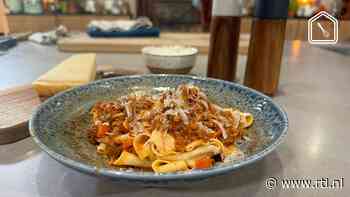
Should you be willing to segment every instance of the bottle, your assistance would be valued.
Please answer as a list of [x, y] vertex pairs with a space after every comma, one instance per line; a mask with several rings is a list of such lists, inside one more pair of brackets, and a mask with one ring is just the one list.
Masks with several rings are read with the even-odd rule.
[[286, 20], [288, 16], [288, 10], [289, 0], [257, 0], [253, 21], [249, 47], [247, 65], [245, 74], [244, 85], [255, 89], [269, 95], [274, 95], [276, 92], [278, 87], [283, 50], [285, 38]]
[[212, 17], [210, 31], [210, 44], [208, 57], [208, 61], [207, 76], [220, 79], [231, 81], [235, 80], [236, 71], [236, 67], [239, 45], [240, 26], [241, 18], [242, 5], [240, 0], [214, 0], [213, 4]]

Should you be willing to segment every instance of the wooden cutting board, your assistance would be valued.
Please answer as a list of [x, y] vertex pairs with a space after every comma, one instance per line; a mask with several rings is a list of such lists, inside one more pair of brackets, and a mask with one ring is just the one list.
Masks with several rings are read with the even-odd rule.
[[[22, 86], [0, 91], [0, 144], [7, 144], [15, 142], [29, 136], [28, 123], [32, 115], [35, 110], [41, 103], [46, 98], [39, 98], [39, 97], [31, 85], [30, 84]], [[97, 68], [97, 78], [106, 78], [123, 75], [143, 74], [143, 71], [117, 68], [113, 68], [112, 66], [108, 65], [99, 65]]]
[[[85, 34], [82, 34], [67, 38], [64, 38], [58, 41], [58, 46], [59, 50], [66, 52], [98, 52], [133, 53], [141, 53], [141, 49], [146, 46], [173, 45], [185, 45], [192, 46], [198, 48], [201, 54], [207, 54], [209, 51], [209, 41], [210, 35], [207, 33], [162, 33], [159, 38], [92, 38]], [[247, 55], [249, 44], [249, 35], [243, 34], [240, 39], [239, 53], [243, 55]]]
[[24, 138], [29, 136], [28, 129], [28, 122], [33, 112], [40, 103], [40, 100], [37, 94], [34, 90], [31, 85], [26, 85], [24, 86], [18, 87], [6, 90], [0, 92], [0, 144], [4, 144], [13, 142]]

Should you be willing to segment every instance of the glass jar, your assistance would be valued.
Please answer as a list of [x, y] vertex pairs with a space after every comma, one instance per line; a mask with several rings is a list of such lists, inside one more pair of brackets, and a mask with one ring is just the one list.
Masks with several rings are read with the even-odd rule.
[[10, 13], [17, 14], [22, 12], [23, 11], [22, 2], [21, 0], [5, 0], [5, 2], [10, 11]]
[[29, 14], [41, 14], [43, 13], [43, 9], [41, 0], [23, 0], [24, 13]]

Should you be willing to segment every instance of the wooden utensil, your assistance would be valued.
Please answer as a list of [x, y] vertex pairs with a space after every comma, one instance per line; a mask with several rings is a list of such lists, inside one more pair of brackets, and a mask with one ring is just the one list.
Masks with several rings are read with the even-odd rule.
[[213, 7], [213, 15], [211, 25], [211, 32], [209, 52], [208, 59], [208, 69], [207, 76], [220, 79], [231, 81], [235, 81], [237, 59], [238, 55], [240, 35], [240, 18], [241, 12], [240, 10], [241, 6], [238, 0], [229, 0], [227, 1], [215, 0]]
[[289, 0], [271, 0], [267, 1], [263, 0], [256, 1], [255, 17], [253, 21], [251, 37], [244, 83], [245, 85], [269, 95], [275, 94], [277, 90], [279, 82], [281, 62], [283, 53], [283, 49], [285, 37], [286, 21], [288, 14], [288, 8]]
[[253, 24], [252, 35], [255, 35], [251, 39], [251, 45], [249, 49], [246, 71], [245, 75], [244, 84], [249, 87], [253, 88], [262, 92], [269, 95], [273, 95], [277, 90], [279, 82], [280, 70], [282, 57], [283, 53], [284, 39], [286, 20], [265, 21], [263, 20], [255, 21], [254, 19]]
[[[6, 144], [15, 142], [29, 136], [28, 125], [28, 121], [31, 117], [34, 110], [42, 103], [40, 102], [47, 98], [39, 98], [39, 97], [31, 85], [26, 85], [17, 87], [6, 90], [0, 91], [0, 144]], [[101, 65], [97, 67], [97, 73], [100, 78], [107, 78], [116, 76], [127, 75], [143, 74], [143, 71], [134, 69], [127, 69], [115, 68], [110, 65]]]

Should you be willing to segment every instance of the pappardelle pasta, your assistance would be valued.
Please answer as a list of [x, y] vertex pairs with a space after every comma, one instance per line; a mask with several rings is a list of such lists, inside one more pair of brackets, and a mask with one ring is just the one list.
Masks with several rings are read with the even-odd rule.
[[91, 109], [92, 123], [89, 133], [89, 140], [97, 146], [97, 153], [106, 157], [109, 164], [114, 166], [150, 169], [158, 173], [166, 173], [191, 170], [192, 169], [204, 169], [212, 167], [216, 162], [225, 161], [225, 158], [234, 156], [242, 157], [243, 153], [235, 146], [235, 142], [243, 137], [248, 128], [253, 124], [253, 116], [249, 113], [242, 112], [233, 108], [223, 108], [209, 101], [205, 93], [198, 87], [188, 84], [179, 85], [175, 90], [168, 90], [156, 95], [138, 94], [131, 94], [120, 98], [114, 101], [96, 103]]

